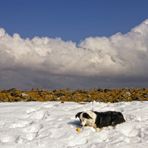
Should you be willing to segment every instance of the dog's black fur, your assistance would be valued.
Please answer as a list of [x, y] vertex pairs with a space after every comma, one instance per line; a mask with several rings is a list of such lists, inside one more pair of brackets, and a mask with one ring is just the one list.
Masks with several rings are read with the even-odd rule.
[[88, 116], [90, 115], [84, 112], [80, 112], [76, 114], [75, 118], [79, 117], [80, 119], [80, 114], [83, 113], [83, 117], [89, 119], [92, 117]]
[[[121, 112], [111, 111], [102, 112], [92, 111], [92, 112], [96, 114], [95, 123], [94, 123], [97, 128], [100, 128], [108, 126], [114, 126], [121, 123], [125, 122], [125, 120], [122, 113]], [[81, 112], [77, 113], [75, 117], [77, 118], [77, 116], [80, 120], [81, 123], [80, 115], [82, 114], [82, 117], [89, 120], [89, 119], [93, 119], [92, 118], [87, 112]]]
[[125, 120], [121, 112], [109, 111], [105, 112], [94, 112], [97, 116], [95, 123], [97, 127], [101, 128], [107, 126], [111, 126], [109, 125], [114, 126], [121, 123], [125, 122]]

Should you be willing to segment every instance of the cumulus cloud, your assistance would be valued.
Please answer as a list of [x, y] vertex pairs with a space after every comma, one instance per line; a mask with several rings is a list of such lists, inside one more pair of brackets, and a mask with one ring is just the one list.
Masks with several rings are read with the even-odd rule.
[[132, 78], [137, 78], [142, 81], [148, 78], [148, 19], [139, 25], [134, 28], [129, 32], [125, 34], [117, 33], [109, 37], [90, 37], [85, 39], [78, 44], [74, 42], [70, 41], [64, 41], [59, 38], [35, 37], [31, 39], [27, 38], [25, 39], [21, 38], [19, 34], [15, 33], [12, 37], [2, 28], [0, 28], [0, 79], [1, 87], [18, 87], [25, 88], [42, 86], [47, 88], [49, 83], [52, 87], [52, 88], [60, 86], [63, 87], [90, 87], [97, 86], [96, 80], [102, 84], [103, 86], [105, 81], [107, 85], [110, 80], [118, 81], [116, 80], [128, 80], [128, 83]]

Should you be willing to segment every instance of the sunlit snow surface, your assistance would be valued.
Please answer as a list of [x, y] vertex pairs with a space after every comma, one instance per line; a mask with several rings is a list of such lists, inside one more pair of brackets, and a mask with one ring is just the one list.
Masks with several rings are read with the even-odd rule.
[[18, 103], [0, 103], [0, 148], [148, 148], [148, 102], [125, 102], [110, 104], [112, 103], [105, 103], [93, 102], [93, 109], [97, 111], [103, 111], [112, 110], [121, 111], [126, 119], [125, 123], [118, 125], [114, 128], [110, 127], [104, 128], [100, 131], [96, 131], [90, 127], [85, 128], [78, 133], [75, 128], [79, 127], [79, 123], [78, 119], [75, 119], [75, 114], [80, 111], [91, 110], [92, 108], [92, 103], [81, 104], [69, 102], [65, 103], [55, 102], [46, 102], [42, 103], [36, 102], [29, 102], [27, 103], [22, 102]]

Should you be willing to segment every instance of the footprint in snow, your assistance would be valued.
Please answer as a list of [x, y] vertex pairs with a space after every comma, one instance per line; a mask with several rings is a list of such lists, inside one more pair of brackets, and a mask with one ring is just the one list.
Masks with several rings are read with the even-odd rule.
[[21, 144], [21, 143], [25, 143], [29, 141], [31, 141], [36, 138], [36, 133], [27, 133], [29, 134], [22, 135], [16, 138], [15, 142]]
[[76, 146], [82, 145], [88, 143], [88, 140], [84, 138], [80, 137], [82, 138], [78, 137], [73, 138], [75, 139], [70, 140], [69, 144], [67, 145], [69, 146], [73, 146], [71, 147]]
[[16, 141], [15, 140], [15, 136], [7, 135], [0, 135], [0, 142], [4, 143], [8, 143]]
[[48, 118], [48, 116], [50, 116], [49, 112], [44, 110], [38, 110], [40, 111], [36, 111], [31, 114], [30, 115], [28, 118], [38, 120], [44, 120]]
[[118, 126], [117, 130], [119, 131], [124, 135], [128, 137], [135, 137], [139, 135], [140, 134], [140, 130], [137, 126], [133, 124], [132, 126], [131, 123], [127, 123], [127, 124], [120, 126]]
[[26, 126], [30, 124], [32, 122], [28, 121], [17, 121], [15, 122], [11, 124], [10, 124], [9, 128], [21, 128]]
[[42, 124], [37, 125], [39, 124], [33, 124], [33, 122], [30, 126], [26, 127], [23, 129], [21, 130], [25, 133], [20, 137], [19, 136], [18, 140], [20, 144], [22, 140], [23, 142], [23, 138], [25, 140], [29, 140], [29, 141], [34, 139], [35, 138], [39, 136], [39, 134], [40, 130], [44, 127], [43, 126]]
[[44, 128], [43, 127], [43, 125], [41, 124], [36, 124], [34, 123], [33, 125], [33, 123], [29, 126], [24, 128], [23, 131], [23, 132], [28, 133], [38, 133], [40, 129]]
[[26, 113], [29, 114], [33, 113], [34, 112], [38, 110], [34, 108], [31, 108], [27, 110]]

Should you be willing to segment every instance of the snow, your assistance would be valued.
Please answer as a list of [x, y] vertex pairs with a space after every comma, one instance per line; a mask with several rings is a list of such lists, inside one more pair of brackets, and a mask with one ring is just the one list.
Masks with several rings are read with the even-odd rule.
[[[81, 104], [72, 102], [67, 102], [63, 103], [57, 102], [29, 102], [7, 103], [0, 103], [0, 148], [64, 148], [126, 148], [148, 148], [148, 102], [135, 102], [131, 102], [109, 103], [102, 103], [98, 102]], [[122, 112], [126, 120], [126, 122], [116, 126], [115, 128], [111, 127], [107, 127], [97, 131], [91, 127], [86, 127], [78, 132], [77, 128], [79, 128], [79, 120], [75, 118], [75, 114], [80, 111], [92, 110], [92, 108], [97, 111], [101, 111], [114, 110]]]

